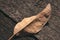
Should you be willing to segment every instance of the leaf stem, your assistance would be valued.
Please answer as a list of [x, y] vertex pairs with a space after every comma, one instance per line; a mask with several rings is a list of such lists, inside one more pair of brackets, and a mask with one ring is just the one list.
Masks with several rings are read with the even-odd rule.
[[7, 40], [11, 40], [14, 36], [14, 33], [13, 35]]

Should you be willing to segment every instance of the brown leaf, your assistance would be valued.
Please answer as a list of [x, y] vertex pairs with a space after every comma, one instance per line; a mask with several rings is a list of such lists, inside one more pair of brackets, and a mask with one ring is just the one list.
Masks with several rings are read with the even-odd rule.
[[[36, 33], [40, 31], [45, 24], [46, 24], [50, 17], [51, 7], [51, 6], [52, 5], [48, 4], [45, 9], [41, 12], [34, 16], [28, 17], [29, 18], [24, 18], [21, 22], [17, 23], [14, 29], [13, 35], [7, 40], [9, 40], [16, 34], [22, 30], [23, 29], [27, 32], [32, 33]], [[28, 26], [27, 27], [27, 25], [28, 25]]]
[[29, 23], [31, 24], [27, 26], [24, 30], [29, 33], [36, 33], [40, 31], [47, 22], [49, 19], [51, 15], [51, 5], [49, 3], [44, 10], [38, 14], [36, 19], [31, 23]]

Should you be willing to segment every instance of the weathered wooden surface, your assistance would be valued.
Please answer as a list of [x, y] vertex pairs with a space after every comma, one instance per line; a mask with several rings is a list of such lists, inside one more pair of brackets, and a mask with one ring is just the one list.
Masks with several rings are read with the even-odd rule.
[[[7, 40], [12, 34], [13, 33], [13, 29], [15, 25], [17, 22], [21, 21], [24, 17], [28, 17], [33, 15], [36, 15], [38, 12], [42, 11], [43, 8], [49, 3], [51, 3], [52, 6], [52, 15], [51, 18], [48, 23], [50, 24], [47, 25], [38, 34], [35, 35], [39, 40], [60, 40], [60, 1], [59, 0], [40, 0], [39, 3], [37, 3], [38, 0], [0, 0], [0, 40]], [[33, 37], [22, 37], [21, 39], [20, 37], [15, 38], [14, 40], [34, 40]], [[22, 35], [24, 35], [24, 33]], [[37, 3], [37, 4], [36, 3]], [[38, 5], [37, 5], [38, 4]]]

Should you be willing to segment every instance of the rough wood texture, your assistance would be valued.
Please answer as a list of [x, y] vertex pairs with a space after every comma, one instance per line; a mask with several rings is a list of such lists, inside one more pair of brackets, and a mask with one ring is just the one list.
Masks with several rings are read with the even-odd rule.
[[[0, 0], [0, 40], [7, 40], [12, 35], [13, 29], [16, 23], [23, 19], [24, 17], [28, 17], [36, 14], [41, 11], [41, 10], [44, 9], [44, 8], [48, 3], [51, 3], [52, 6], [52, 16], [51, 19], [49, 20], [49, 22], [48, 22], [49, 24], [42, 29], [38, 34], [35, 35], [39, 40], [60, 40], [60, 0], [41, 0], [37, 3], [38, 0]], [[15, 40], [34, 40], [34, 37], [22, 37], [22, 38], [20, 37], [19, 36], [15, 38]], [[22, 35], [25, 35], [24, 33]], [[39, 4], [37, 5], [37, 4]], [[19, 11], [17, 12], [17, 11]], [[16, 14], [16, 13], [18, 13]], [[2, 10], [2, 11], [1, 11]], [[21, 36], [21, 35], [20, 35]], [[14, 38], [13, 39], [14, 39]]]
[[25, 18], [20, 22], [18, 22], [14, 28], [13, 35], [7, 40], [11, 40], [17, 33], [22, 31], [24, 28], [24, 32], [25, 31], [29, 33], [33, 33], [31, 34], [35, 33], [35, 34], [39, 32], [41, 29], [42, 31], [43, 25], [44, 27], [46, 23], [47, 23], [51, 16], [51, 5], [49, 3], [43, 10], [36, 15], [26, 18]]

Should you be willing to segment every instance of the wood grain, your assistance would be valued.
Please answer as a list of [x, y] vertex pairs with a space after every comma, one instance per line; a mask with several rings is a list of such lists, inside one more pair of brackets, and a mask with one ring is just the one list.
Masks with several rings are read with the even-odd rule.
[[[37, 13], [39, 13], [41, 10], [44, 9], [45, 7], [48, 3], [51, 3], [52, 6], [52, 17], [50, 19], [48, 23], [50, 24], [46, 26], [44, 26], [44, 28], [38, 34], [35, 35], [35, 37], [37, 37], [39, 40], [60, 40], [60, 0], [41, 0], [41, 1], [39, 1], [39, 3], [37, 3], [38, 0], [36, 1], [36, 0], [5, 0], [5, 1], [4, 0], [0, 0], [0, 10], [2, 10], [4, 13], [0, 13], [0, 40], [7, 40], [13, 34], [13, 29], [16, 23], [22, 20], [23, 18], [25, 18], [25, 17], [30, 17], [30, 16], [36, 15]], [[33, 37], [28, 37], [26, 36], [26, 37], [23, 37], [21, 38], [21, 35], [23, 35], [23, 34], [19, 35], [20, 37], [17, 38], [17, 37], [16, 38], [13, 38], [13, 40], [34, 40], [34, 38]], [[18, 14], [16, 14], [16, 10], [18, 10], [19, 12]], [[37, 6], [34, 5], [37, 3]], [[5, 16], [5, 14], [8, 15], [8, 16]], [[24, 6], [22, 7], [22, 6]], [[10, 16], [8, 17], [8, 16]], [[9, 17], [11, 17], [9, 18]], [[12, 20], [12, 19], [14, 19]], [[1, 12], [1, 11], [0, 11]], [[12, 28], [12, 29], [11, 28]], [[4, 31], [4, 32], [3, 31]], [[24, 35], [25, 35], [25, 34]]]

